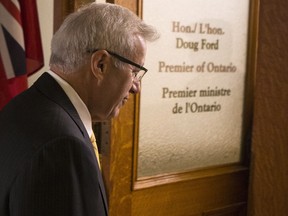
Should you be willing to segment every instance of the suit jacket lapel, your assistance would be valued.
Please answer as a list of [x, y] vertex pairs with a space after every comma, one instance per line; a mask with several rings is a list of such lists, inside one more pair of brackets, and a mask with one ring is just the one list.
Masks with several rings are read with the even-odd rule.
[[[94, 151], [91, 143], [90, 138], [75, 108], [61, 87], [48, 73], [44, 73], [35, 83], [34, 86], [43, 94], [50, 99], [61, 106], [71, 117], [76, 124], [79, 128], [83, 135], [85, 139], [86, 143], [89, 143], [89, 147], [91, 151], [92, 151], [96, 161], [97, 161], [96, 156], [94, 155]], [[105, 204], [106, 212], [108, 212], [108, 207], [105, 190], [103, 182], [102, 174], [98, 166], [97, 170], [98, 174], [98, 179], [100, 186], [101, 191], [103, 198]]]

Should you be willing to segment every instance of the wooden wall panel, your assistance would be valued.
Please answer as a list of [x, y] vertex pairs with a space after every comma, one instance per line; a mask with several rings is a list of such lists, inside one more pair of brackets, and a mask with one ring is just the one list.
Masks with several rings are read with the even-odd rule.
[[93, 0], [54, 0], [54, 28], [53, 26], [54, 33], [59, 28], [66, 16], [73, 12], [74, 11], [82, 5], [93, 2], [95, 1]]
[[260, 0], [260, 8], [258, 52], [256, 79], [255, 102], [252, 153], [251, 185], [250, 198], [250, 207], [249, 216], [286, 216], [288, 212], [288, 148], [288, 69], [288, 43], [287, 39], [288, 31], [288, 27], [287, 23], [288, 17], [288, 1], [284, 0]]
[[[220, 175], [216, 174], [206, 178], [202, 177], [193, 180], [183, 181], [178, 183], [162, 185], [134, 191], [132, 206], [132, 215], [138, 216], [163, 215], [191, 215], [195, 216], [212, 215], [218, 216], [231, 215], [231, 212], [245, 212], [246, 208], [248, 177], [248, 171], [244, 174], [240, 169], [239, 172], [233, 172]], [[242, 214], [238, 216], [246, 216]]]

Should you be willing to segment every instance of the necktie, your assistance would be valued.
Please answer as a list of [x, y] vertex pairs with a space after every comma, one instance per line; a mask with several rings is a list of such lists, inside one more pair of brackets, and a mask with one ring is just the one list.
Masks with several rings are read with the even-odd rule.
[[90, 139], [95, 153], [98, 163], [100, 170], [101, 168], [100, 159], [97, 145], [95, 136], [93, 132], [92, 133]]

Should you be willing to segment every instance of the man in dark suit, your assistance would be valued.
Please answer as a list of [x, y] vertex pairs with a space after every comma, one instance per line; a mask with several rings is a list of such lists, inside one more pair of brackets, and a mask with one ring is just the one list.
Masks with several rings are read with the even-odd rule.
[[50, 65], [50, 70], [39, 78], [32, 87], [11, 101], [0, 113], [0, 216], [97, 216], [108, 215], [108, 206], [100, 169], [97, 147], [93, 146], [89, 138], [93, 135], [92, 122], [108, 120], [118, 115], [120, 109], [128, 99], [130, 92], [134, 94], [140, 92], [140, 80], [148, 70], [143, 67], [146, 53], [146, 42], [155, 40], [158, 36], [155, 30], [146, 24], [128, 10], [122, 7], [110, 4], [99, 4], [93, 3], [68, 16], [52, 39]]

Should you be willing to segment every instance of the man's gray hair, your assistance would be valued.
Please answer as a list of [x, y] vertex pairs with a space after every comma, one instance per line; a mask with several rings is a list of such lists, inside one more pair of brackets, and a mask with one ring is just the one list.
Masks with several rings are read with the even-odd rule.
[[129, 58], [135, 54], [135, 46], [134, 44], [136, 36], [138, 35], [147, 41], [155, 41], [159, 36], [156, 30], [152, 26], [145, 24], [142, 20], [129, 10], [118, 5], [106, 3], [92, 3], [81, 8], [68, 16], [53, 37], [51, 45], [51, 50], [50, 65], [54, 65], [62, 68], [62, 71], [66, 73], [73, 72], [89, 61], [89, 51], [97, 49], [105, 49], [116, 52]]

